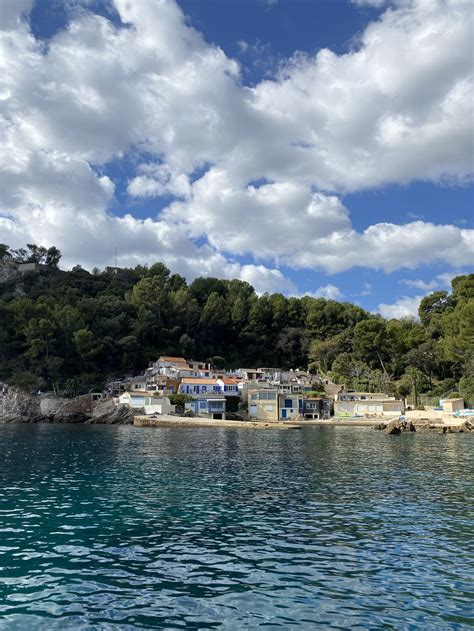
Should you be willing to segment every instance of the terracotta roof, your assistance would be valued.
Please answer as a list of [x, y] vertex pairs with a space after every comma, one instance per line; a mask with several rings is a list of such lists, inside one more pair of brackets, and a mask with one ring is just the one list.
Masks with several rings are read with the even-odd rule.
[[186, 364], [187, 363], [185, 359], [182, 357], [177, 357], [161, 356], [158, 361], [162, 361], [173, 362], [183, 364], [183, 363]]
[[210, 384], [214, 385], [216, 384], [216, 380], [211, 378], [183, 378], [181, 381], [182, 384], [210, 385]]
[[226, 377], [224, 377], [220, 380], [225, 384], [230, 385], [238, 385], [238, 382], [234, 379]]

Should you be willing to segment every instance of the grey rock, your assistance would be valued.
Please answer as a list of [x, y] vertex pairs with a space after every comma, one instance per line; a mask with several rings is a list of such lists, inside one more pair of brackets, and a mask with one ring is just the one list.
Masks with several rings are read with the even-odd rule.
[[398, 419], [394, 419], [389, 422], [384, 430], [385, 435], [386, 434], [395, 435], [400, 434], [402, 430], [400, 421]]
[[52, 421], [58, 423], [84, 423], [91, 417], [92, 411], [92, 404], [90, 395], [81, 395], [65, 402], [58, 409], [54, 415]]
[[0, 399], [0, 422], [5, 423], [19, 422], [26, 423], [34, 423], [43, 420], [40, 405], [40, 398], [36, 395], [31, 394], [14, 388], [10, 388]]
[[89, 424], [133, 424], [134, 417], [140, 415], [144, 415], [146, 411], [142, 408], [131, 408], [130, 406], [123, 404], [117, 404], [111, 399], [98, 403], [93, 410], [91, 418], [86, 421]]

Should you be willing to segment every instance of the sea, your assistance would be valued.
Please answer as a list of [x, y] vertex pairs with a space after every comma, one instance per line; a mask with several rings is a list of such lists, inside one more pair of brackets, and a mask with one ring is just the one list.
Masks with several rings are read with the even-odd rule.
[[150, 428], [41, 424], [0, 425], [0, 629], [4, 630], [261, 629], [441, 629], [468, 629], [474, 627], [474, 530], [473, 526], [474, 436], [421, 432], [390, 436], [366, 427], [306, 427], [299, 431], [204, 428]]

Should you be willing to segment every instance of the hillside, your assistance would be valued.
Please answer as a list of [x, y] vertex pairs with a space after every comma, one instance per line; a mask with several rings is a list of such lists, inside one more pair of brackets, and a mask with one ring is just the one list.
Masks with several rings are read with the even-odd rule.
[[[78, 266], [68, 273], [58, 270], [60, 255], [55, 248], [11, 251], [5, 245], [0, 252], [0, 269], [10, 273], [0, 274], [0, 380], [33, 388], [50, 388], [67, 395], [85, 392], [100, 387], [107, 376], [138, 372], [161, 354], [192, 356], [210, 360], [217, 366], [254, 366], [307, 367], [330, 376], [337, 382], [363, 389], [408, 393], [414, 390], [440, 396], [459, 391], [472, 405], [474, 389], [474, 274], [453, 278], [451, 293], [436, 292], [422, 300], [418, 320], [386, 320], [349, 303], [310, 297], [288, 298], [279, 293], [259, 296], [249, 284], [238, 280], [199, 278], [190, 283], [161, 263], [129, 269], [88, 272]], [[10, 271], [20, 262], [38, 262], [38, 271], [19, 273]]]

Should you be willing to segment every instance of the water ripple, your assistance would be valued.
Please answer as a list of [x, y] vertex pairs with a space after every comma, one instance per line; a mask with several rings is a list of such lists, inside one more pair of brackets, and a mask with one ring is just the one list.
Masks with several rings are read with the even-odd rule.
[[466, 629], [473, 625], [472, 479], [474, 448], [472, 438], [465, 435], [424, 435], [388, 437], [364, 428], [307, 428], [300, 432], [259, 432], [199, 429], [138, 429], [127, 427], [68, 427], [44, 426], [1, 426], [0, 543], [0, 629], [207, 629], [277, 628], [386, 629]]

